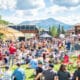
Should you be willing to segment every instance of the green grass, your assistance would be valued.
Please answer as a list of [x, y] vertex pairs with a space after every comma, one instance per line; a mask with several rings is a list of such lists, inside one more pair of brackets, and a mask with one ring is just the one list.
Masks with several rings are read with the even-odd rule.
[[[34, 70], [33, 69], [29, 69], [28, 70], [27, 65], [22, 65], [21, 67], [25, 70], [26, 78], [26, 80], [33, 80], [34, 78], [34, 74], [33, 76]], [[67, 67], [67, 68], [71, 74], [72, 73], [73, 73], [76, 68], [76, 57], [71, 57], [70, 61], [73, 62], [73, 66]], [[54, 69], [56, 71], [58, 71], [60, 66], [60, 64], [55, 64]], [[10, 68], [12, 69], [10, 70], [14, 71], [16, 68], [16, 66], [14, 66]]]
[[[34, 76], [33, 74], [34, 70], [33, 69], [29, 69], [25, 66], [27, 65], [22, 65], [21, 68], [24, 69], [26, 76], [26, 80], [33, 80]], [[13, 72], [16, 68], [16, 66], [13, 66], [13, 68], [12, 66], [10, 70]]]

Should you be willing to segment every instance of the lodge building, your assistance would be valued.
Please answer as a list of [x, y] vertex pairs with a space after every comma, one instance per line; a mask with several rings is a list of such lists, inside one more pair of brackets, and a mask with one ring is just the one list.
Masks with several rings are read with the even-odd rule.
[[80, 34], [80, 24], [76, 24], [78, 25], [75, 25], [75, 34]]
[[7, 26], [9, 27], [19, 31], [23, 33], [24, 33], [25, 37], [25, 39], [32, 38], [36, 36], [37, 38], [39, 35], [39, 31], [36, 25], [9, 25], [11, 26]]
[[37, 25], [19, 25], [15, 26], [8, 26], [14, 29], [18, 30], [24, 33], [33, 33], [37, 34], [39, 32], [37, 27], [35, 26]]

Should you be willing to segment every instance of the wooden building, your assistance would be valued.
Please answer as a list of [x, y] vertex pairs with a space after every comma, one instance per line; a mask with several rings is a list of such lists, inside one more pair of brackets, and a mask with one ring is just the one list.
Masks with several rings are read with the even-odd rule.
[[24, 37], [24, 34], [21, 32], [17, 30], [10, 28], [6, 25], [1, 25], [0, 23], [0, 34], [4, 35], [3, 36], [3, 40], [15, 40], [19, 38], [20, 37]]
[[8, 26], [14, 29], [18, 30], [24, 33], [25, 35], [25, 37], [29, 38], [29, 37], [38, 35], [39, 33], [39, 31], [37, 27], [35, 26], [37, 25], [16, 25], [12, 26]]
[[78, 25], [75, 25], [75, 34], [80, 34], [80, 24], [76, 24]]
[[24, 33], [38, 33], [38, 27], [37, 29], [36, 25], [17, 25], [15, 26], [8, 26], [10, 27], [20, 31]]
[[66, 32], [66, 36], [69, 36], [75, 33], [75, 29], [70, 29], [72, 30], [67, 30]]

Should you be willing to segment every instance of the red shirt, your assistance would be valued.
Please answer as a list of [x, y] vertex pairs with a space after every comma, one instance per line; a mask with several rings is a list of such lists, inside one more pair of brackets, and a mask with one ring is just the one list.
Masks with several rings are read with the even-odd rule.
[[64, 58], [63, 63], [68, 63], [69, 61], [69, 56], [65, 55]]
[[16, 52], [16, 48], [14, 46], [10, 46], [9, 50], [10, 54], [14, 54]]

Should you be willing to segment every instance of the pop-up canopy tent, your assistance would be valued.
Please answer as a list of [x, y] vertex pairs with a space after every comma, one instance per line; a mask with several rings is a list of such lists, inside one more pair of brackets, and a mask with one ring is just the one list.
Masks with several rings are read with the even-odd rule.
[[41, 35], [40, 34], [40, 38], [52, 38], [52, 36], [46, 33], [45, 33]]
[[64, 40], [65, 36], [64, 34], [60, 34], [59, 36], [62, 40], [63, 38]]

